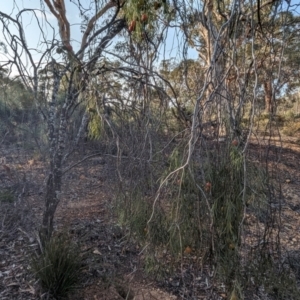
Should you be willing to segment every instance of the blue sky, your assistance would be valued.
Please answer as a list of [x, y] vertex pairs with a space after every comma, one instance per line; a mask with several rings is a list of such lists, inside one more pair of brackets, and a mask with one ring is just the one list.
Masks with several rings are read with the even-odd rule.
[[[38, 60], [42, 51], [45, 46], [44, 40], [35, 18], [31, 12], [26, 12], [22, 14], [22, 23], [26, 38], [27, 44], [33, 49], [38, 49], [38, 51], [33, 51], [34, 59]], [[21, 10], [25, 8], [34, 9], [40, 23], [45, 25], [45, 19], [43, 13], [39, 11], [42, 0], [6, 0], [5, 6], [1, 6], [1, 11], [15, 18], [16, 14]], [[78, 49], [81, 39], [82, 34], [80, 30], [80, 25], [81, 19], [77, 8], [71, 1], [65, 1], [68, 19], [71, 25], [71, 33], [72, 45], [75, 50]], [[167, 59], [171, 57], [176, 57], [180, 55], [180, 49], [181, 45], [180, 36], [181, 33], [176, 33], [175, 29], [169, 29], [165, 45], [160, 50], [159, 59]], [[60, 39], [58, 35], [57, 22], [55, 18], [45, 5], [45, 12], [48, 21], [55, 30], [55, 38]], [[44, 30], [44, 34], [48, 40], [52, 40], [53, 36], [53, 30], [51, 30], [50, 26], [47, 26], [47, 30]], [[191, 49], [188, 53], [189, 58], [197, 59], [197, 52]], [[5, 41], [2, 32], [0, 32], [0, 41]], [[0, 62], [6, 60], [1, 53], [0, 55]], [[87, 5], [91, 1], [87, 0], [86, 1], [82, 1], [82, 3]]]
[[[44, 41], [40, 28], [38, 26], [37, 20], [41, 25], [45, 25], [45, 18], [40, 8], [40, 0], [18, 0], [14, 1], [10, 0], [6, 1], [6, 5], [1, 7], [1, 11], [12, 16], [14, 19], [18, 12], [24, 8], [35, 9], [35, 13], [37, 17], [37, 19], [34, 16], [32, 12], [26, 12], [22, 13], [22, 21], [23, 29], [25, 33], [26, 41], [29, 47], [33, 49], [37, 49], [39, 51], [31, 51], [37, 60], [40, 56], [40, 52], [45, 48]], [[78, 45], [80, 38], [80, 19], [77, 11], [76, 13], [76, 8], [70, 1], [66, 1], [68, 12], [68, 16], [72, 24], [71, 28], [72, 32], [73, 46]], [[54, 36], [59, 40], [57, 25], [57, 21], [47, 8], [46, 8], [45, 12], [47, 20], [50, 24], [55, 30], [54, 32], [50, 26], [43, 26], [44, 32], [43, 32], [47, 40], [52, 40]], [[13, 25], [9, 27], [13, 32], [17, 34], [17, 32]], [[0, 41], [5, 41], [2, 32], [0, 32]]]
[[[22, 13], [22, 23], [28, 45], [33, 49], [37, 49], [39, 51], [33, 51], [34, 55], [34, 59], [38, 60], [42, 51], [45, 46], [42, 35], [39, 29], [36, 21], [31, 12]], [[169, 29], [165, 44], [160, 49], [159, 59], [166, 59], [177, 56], [179, 61], [181, 59], [182, 43], [182, 33], [177, 29]], [[43, 25], [45, 21], [43, 14], [39, 10], [41, 7], [41, 0], [5, 0], [5, 5], [1, 6], [0, 10], [15, 17], [19, 10], [26, 8], [34, 9], [39, 21]], [[71, 31], [72, 45], [75, 50], [78, 49], [82, 34], [80, 30], [80, 25], [81, 19], [77, 8], [70, 0], [65, 0], [67, 12], [67, 17], [71, 24]], [[57, 22], [54, 16], [49, 11], [45, 5], [46, 10], [45, 11], [48, 21], [55, 29], [55, 38], [59, 39], [57, 27]], [[48, 28], [44, 33], [48, 40], [52, 40], [53, 36], [53, 32], [48, 25]], [[189, 58], [197, 59], [198, 55], [196, 50], [189, 49], [188, 54]], [[295, 0], [290, 3], [294, 6], [294, 12], [298, 13], [299, 11], [298, 1]], [[80, 3], [86, 4], [86, 9], [91, 0], [84, 0]], [[5, 42], [1, 30], [0, 31], [0, 40]], [[0, 63], [5, 59], [0, 52]], [[287, 4], [283, 1], [283, 10]]]

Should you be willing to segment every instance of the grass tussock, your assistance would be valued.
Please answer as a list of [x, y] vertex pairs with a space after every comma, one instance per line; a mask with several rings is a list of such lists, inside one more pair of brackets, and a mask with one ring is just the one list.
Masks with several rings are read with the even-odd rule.
[[14, 199], [15, 198], [13, 193], [11, 191], [7, 190], [1, 190], [0, 193], [0, 203], [13, 203]]
[[40, 282], [42, 288], [57, 299], [64, 299], [72, 291], [77, 288], [79, 277], [81, 273], [82, 267], [81, 268], [82, 262], [78, 247], [73, 243], [71, 241], [69, 237], [65, 235], [61, 235], [59, 236], [53, 236], [49, 242], [45, 245], [43, 253], [32, 258], [31, 265], [33, 271], [35, 275]]

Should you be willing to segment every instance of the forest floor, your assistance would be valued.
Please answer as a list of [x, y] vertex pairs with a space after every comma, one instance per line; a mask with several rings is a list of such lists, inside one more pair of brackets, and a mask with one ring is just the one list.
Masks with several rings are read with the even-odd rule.
[[[116, 220], [115, 208], [116, 186], [117, 179], [113, 159], [103, 156], [91, 159], [73, 168], [65, 177], [62, 198], [55, 217], [56, 229], [66, 229], [82, 246], [82, 251], [87, 258], [80, 289], [73, 294], [70, 299], [94, 300], [131, 299], [139, 300], [162, 299], [226, 299], [225, 295], [221, 288], [217, 290], [210, 288], [210, 274], [193, 266], [195, 259], [192, 254], [187, 254], [176, 272], [167, 278], [155, 280], [144, 271], [142, 249], [135, 243], [130, 241]], [[43, 207], [45, 180], [47, 175], [45, 163], [40, 158], [33, 158], [31, 152], [5, 148], [1, 148], [0, 156], [5, 157], [9, 172], [4, 169], [0, 171], [0, 187], [3, 191], [8, 187], [18, 192], [18, 201], [0, 201], [0, 299], [22, 299], [26, 300], [37, 299], [49, 299], [40, 290], [29, 269], [30, 257], [37, 247], [37, 227], [40, 223]], [[281, 243], [288, 252], [300, 250], [300, 147], [297, 139], [285, 138], [280, 141], [273, 140], [271, 146], [265, 141], [250, 144], [251, 151], [258, 152], [266, 147], [270, 148], [270, 157], [280, 170], [278, 177], [284, 197], [282, 205], [282, 220]], [[261, 291], [248, 299], [270, 299]]]

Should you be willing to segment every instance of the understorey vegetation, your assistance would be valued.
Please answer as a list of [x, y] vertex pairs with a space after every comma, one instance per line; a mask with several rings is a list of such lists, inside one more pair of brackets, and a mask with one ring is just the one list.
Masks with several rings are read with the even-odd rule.
[[[300, 147], [299, 44], [299, 5], [288, 1], [277, 1], [157, 0], [75, 1], [55, 0], [37, 1], [38, 9], [14, 0], [10, 11], [0, 8], [0, 168], [0, 235], [10, 243], [21, 231], [27, 238], [18, 240], [29, 251], [17, 250], [30, 257], [30, 265], [21, 268], [36, 282], [29, 288], [32, 297], [63, 299], [88, 289], [93, 279], [83, 280], [91, 274], [102, 282], [96, 284], [109, 289], [114, 287], [122, 299], [134, 299], [134, 292], [118, 279], [116, 273], [105, 269], [110, 254], [124, 266], [123, 256], [132, 256], [138, 264], [129, 275], [141, 272], [159, 284], [179, 299], [255, 299], [294, 299], [299, 299], [299, 257], [290, 246], [286, 230], [289, 226], [286, 205], [292, 192], [283, 185], [297, 183], [288, 168], [293, 166], [294, 161], [283, 162], [282, 151], [287, 148], [291, 152]], [[65, 207], [83, 186], [85, 190], [84, 198], [99, 194], [99, 187], [105, 195], [96, 202], [105, 212], [105, 216], [97, 217], [89, 227], [83, 217], [78, 217], [84, 231], [67, 223], [73, 212], [57, 218], [57, 212]], [[104, 238], [119, 245], [115, 254]], [[94, 208], [86, 205], [78, 215], [86, 210], [92, 215]], [[29, 209], [36, 222], [28, 222]], [[103, 271], [93, 269], [92, 263], [103, 267]], [[6, 276], [0, 265], [0, 280]], [[92, 179], [90, 185], [84, 185], [87, 177]], [[95, 234], [97, 225], [102, 231]]]

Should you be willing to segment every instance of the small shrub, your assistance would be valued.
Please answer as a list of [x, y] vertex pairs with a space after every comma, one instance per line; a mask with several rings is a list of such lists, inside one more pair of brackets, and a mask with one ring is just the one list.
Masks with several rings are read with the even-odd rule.
[[268, 113], [262, 112], [264, 113], [262, 113], [258, 115], [257, 114], [256, 121], [269, 121], [270, 119], [270, 114]]
[[282, 126], [286, 120], [286, 116], [285, 116], [281, 114], [276, 114], [278, 115], [272, 116], [272, 121], [274, 121], [280, 126]]
[[[167, 222], [162, 210], [159, 207], [155, 208], [155, 212], [152, 221], [148, 225], [148, 221], [152, 213], [152, 204], [147, 197], [143, 198], [139, 192], [135, 191], [129, 195], [131, 199], [123, 199], [123, 201], [119, 201], [118, 209], [119, 219], [121, 224], [127, 226], [135, 235], [140, 241], [151, 240], [151, 243], [155, 245], [159, 245], [167, 243], [169, 236]], [[129, 203], [130, 201], [130, 205], [125, 205]]]
[[286, 126], [284, 126], [283, 131], [282, 129], [283, 134], [290, 136], [294, 136], [295, 134], [300, 132], [300, 123], [299, 121], [295, 122], [297, 121], [293, 122], [288, 122]]
[[287, 111], [285, 114], [285, 121], [294, 121], [295, 119], [296, 114], [292, 111]]
[[43, 253], [41, 255], [33, 257], [31, 263], [32, 270], [40, 281], [42, 288], [48, 291], [52, 295], [57, 298], [63, 298], [67, 296], [70, 291], [74, 290], [77, 286], [81, 269], [81, 258], [79, 254], [79, 248], [74, 245], [66, 235], [52, 237], [50, 241], [45, 245]]
[[300, 299], [300, 292], [297, 286], [297, 278], [294, 278], [296, 274], [292, 275], [288, 267], [286, 266], [284, 267], [281, 262], [277, 262], [270, 257], [269, 253], [268, 253], [261, 248], [255, 250], [249, 264], [246, 269], [247, 269], [247, 275], [251, 274], [251, 280], [252, 284], [256, 287], [263, 287], [264, 291], [274, 299], [287, 300], [293, 300]]
[[7, 190], [2, 190], [4, 191], [0, 191], [0, 203], [4, 203], [4, 202], [8, 203], [12, 203], [14, 200], [14, 196], [12, 192]]

